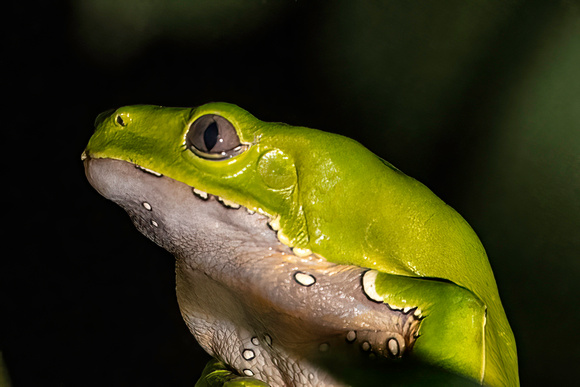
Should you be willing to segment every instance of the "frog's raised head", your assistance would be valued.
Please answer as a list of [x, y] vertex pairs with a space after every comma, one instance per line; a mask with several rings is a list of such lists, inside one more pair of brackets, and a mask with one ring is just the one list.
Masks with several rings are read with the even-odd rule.
[[150, 171], [164, 175], [195, 188], [200, 195], [212, 194], [233, 205], [239, 205], [268, 216], [281, 241], [303, 254], [321, 244], [331, 237], [333, 223], [344, 222], [335, 218], [338, 214], [351, 215], [351, 222], [361, 218], [359, 213], [343, 208], [366, 198], [360, 197], [347, 204], [355, 194], [352, 189], [361, 190], [360, 183], [374, 166], [382, 176], [399, 173], [385, 168], [383, 162], [356, 142], [344, 137], [316, 130], [277, 123], [262, 122], [244, 110], [234, 105], [223, 103], [211, 103], [195, 108], [169, 108], [154, 106], [130, 106], [103, 113], [96, 119], [96, 130], [87, 147], [86, 154], [92, 158], [104, 158], [128, 161]]

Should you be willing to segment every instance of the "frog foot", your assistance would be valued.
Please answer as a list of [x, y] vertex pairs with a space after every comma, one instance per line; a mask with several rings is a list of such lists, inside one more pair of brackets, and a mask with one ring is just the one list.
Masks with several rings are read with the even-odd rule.
[[401, 313], [392, 316], [392, 326], [396, 331], [356, 330], [351, 330], [346, 335], [346, 339], [348, 343], [358, 344], [363, 352], [367, 352], [371, 355], [380, 356], [394, 359], [401, 358], [412, 349], [416, 341], [419, 336], [418, 332], [422, 318], [414, 314], [416, 307], [405, 313]]

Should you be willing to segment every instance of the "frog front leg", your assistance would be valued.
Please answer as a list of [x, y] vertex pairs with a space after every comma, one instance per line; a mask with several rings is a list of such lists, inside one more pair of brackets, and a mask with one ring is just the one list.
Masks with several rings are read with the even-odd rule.
[[[434, 279], [400, 276], [352, 266], [312, 262], [294, 272], [295, 287], [300, 288], [293, 294], [299, 305], [304, 298], [309, 306], [306, 313], [293, 308], [293, 313], [305, 322], [309, 321], [309, 315], [314, 317], [312, 324], [317, 327], [325, 327], [328, 338], [324, 342], [322, 333], [318, 338], [318, 351], [324, 351], [337, 347], [351, 359], [359, 352], [367, 353], [371, 359], [376, 358], [390, 360], [413, 359], [482, 384], [485, 367], [485, 336], [486, 308], [482, 301], [470, 291], [448, 281]], [[337, 333], [336, 338], [329, 335], [334, 329]], [[331, 361], [338, 361], [335, 356]]]
[[421, 361], [467, 377], [480, 383], [483, 381], [485, 366], [485, 340], [486, 308], [483, 302], [470, 291], [447, 281], [410, 277], [381, 273], [374, 270], [369, 270], [363, 274], [363, 290], [370, 300], [380, 303], [385, 302], [392, 308], [406, 311], [410, 309], [417, 308], [415, 313], [422, 318], [418, 338], [413, 347], [413, 356]]

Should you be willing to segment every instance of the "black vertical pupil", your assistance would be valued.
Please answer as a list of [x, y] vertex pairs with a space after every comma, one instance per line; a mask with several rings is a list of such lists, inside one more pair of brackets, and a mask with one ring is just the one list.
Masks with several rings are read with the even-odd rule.
[[214, 122], [212, 122], [206, 129], [204, 133], [204, 142], [207, 150], [210, 151], [216, 144], [218, 140], [219, 132], [218, 125]]

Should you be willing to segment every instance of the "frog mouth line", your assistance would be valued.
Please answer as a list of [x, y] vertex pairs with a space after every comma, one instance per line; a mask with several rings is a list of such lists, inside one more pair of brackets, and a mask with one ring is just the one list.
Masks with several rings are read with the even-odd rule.
[[[213, 198], [222, 204], [225, 208], [236, 209], [244, 208], [251, 215], [256, 212], [239, 204], [229, 200], [223, 198], [217, 195], [211, 194], [206, 192], [190, 186], [194, 195], [201, 199], [205, 201], [209, 200]], [[164, 175], [153, 170], [134, 163], [132, 163], [136, 168], [145, 173], [150, 174], [156, 177], [163, 177]]]
[[137, 164], [134, 164], [134, 166], [138, 169], [142, 171], [153, 175], [157, 177], [163, 177], [163, 175], [155, 171], [141, 166]]
[[[280, 217], [272, 217], [266, 214], [262, 214], [269, 217], [268, 226], [275, 232], [279, 241], [286, 246], [291, 248], [294, 254], [298, 257], [305, 257], [313, 255], [312, 251], [307, 248], [303, 248], [292, 246], [288, 237], [283, 232], [280, 226]], [[236, 209], [244, 208], [248, 214], [253, 215], [255, 211], [230, 200], [221, 197], [201, 190], [194, 187], [190, 186], [194, 195], [205, 201], [212, 199], [215, 199], [225, 207], [229, 209], [238, 210]], [[164, 175], [153, 170], [134, 163], [132, 163], [136, 168], [145, 173], [150, 174], [156, 177], [163, 177]], [[316, 254], [314, 254], [320, 258], [324, 258]]]
[[[323, 259], [325, 258], [313, 252], [310, 249], [297, 247], [292, 245], [289, 238], [284, 234], [280, 224], [280, 216], [272, 216], [262, 211], [258, 211], [260, 214], [269, 218], [268, 225], [277, 235], [277, 239], [284, 245], [292, 249], [292, 252], [298, 257], [305, 257], [313, 255]], [[200, 199], [207, 201], [211, 199], [216, 200], [226, 208], [236, 210], [243, 207], [250, 216], [257, 212], [240, 204], [213, 194], [201, 190], [191, 186], [189, 186], [192, 190], [193, 194]], [[157, 178], [165, 177], [164, 175], [156, 171], [127, 160], [117, 159], [117, 160], [126, 162], [132, 165], [137, 169], [144, 173], [151, 175]], [[92, 158], [85, 150], [80, 157], [83, 162]]]

